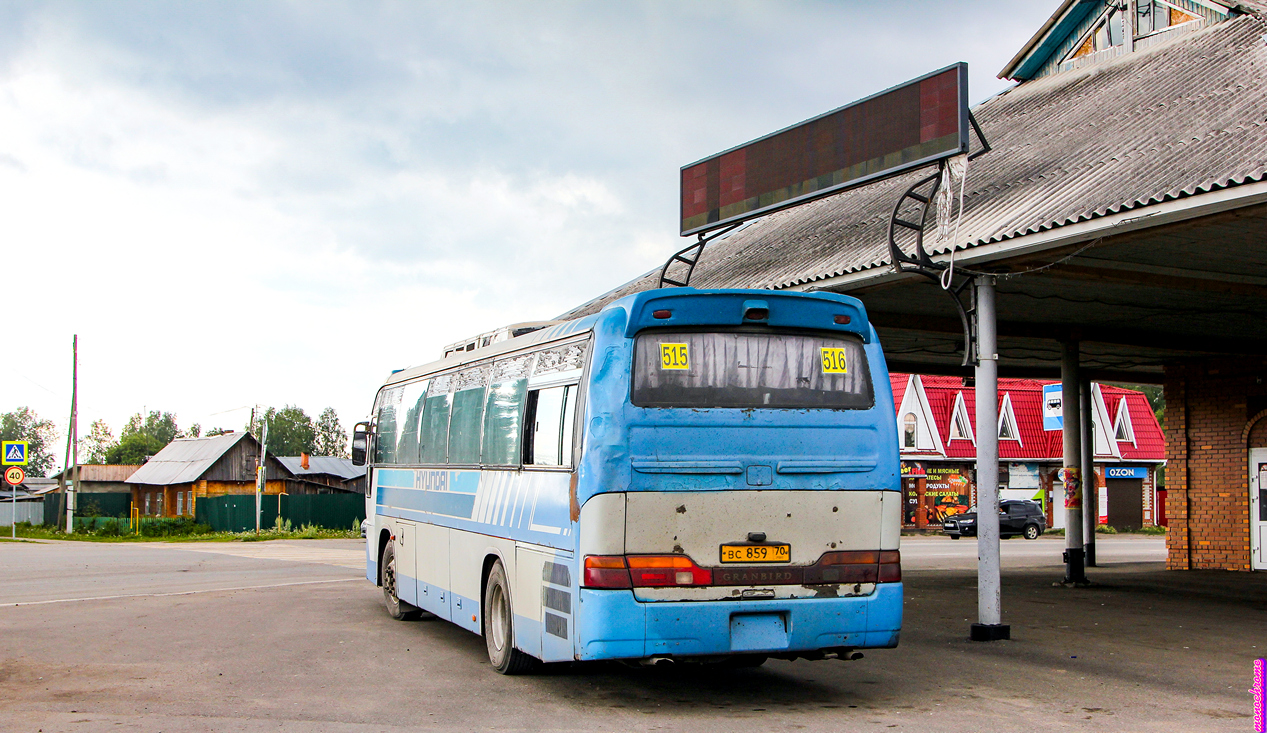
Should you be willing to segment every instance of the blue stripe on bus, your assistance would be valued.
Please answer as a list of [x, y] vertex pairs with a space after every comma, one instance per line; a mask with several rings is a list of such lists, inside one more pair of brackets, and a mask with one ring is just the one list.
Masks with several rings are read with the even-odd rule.
[[409, 488], [414, 488], [415, 484], [414, 472], [410, 470], [384, 469], [378, 469], [376, 472], [377, 486], [382, 487]]
[[380, 485], [378, 491], [378, 504], [420, 512], [470, 519], [475, 501], [475, 494], [400, 488]]

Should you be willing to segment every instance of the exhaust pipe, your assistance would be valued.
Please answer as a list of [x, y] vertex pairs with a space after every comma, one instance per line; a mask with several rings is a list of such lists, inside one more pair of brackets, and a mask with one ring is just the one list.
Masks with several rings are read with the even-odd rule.
[[665, 656], [651, 656], [653, 657], [644, 658], [639, 660], [639, 664], [646, 667], [666, 667], [674, 665], [675, 661], [673, 658]]

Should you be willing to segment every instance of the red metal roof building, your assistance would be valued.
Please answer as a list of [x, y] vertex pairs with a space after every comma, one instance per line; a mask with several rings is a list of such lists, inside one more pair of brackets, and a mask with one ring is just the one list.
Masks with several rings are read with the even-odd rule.
[[[964, 511], [975, 502], [976, 419], [974, 389], [958, 377], [890, 374], [899, 433], [908, 526], [938, 525], [946, 516]], [[1164, 494], [1157, 496], [1156, 468], [1165, 463], [1164, 434], [1143, 392], [1095, 383], [1092, 388], [1097, 483], [1100, 487], [1100, 522], [1120, 527], [1154, 525]], [[1063, 487], [1054, 477], [1062, 459], [1062, 434], [1057, 424], [1044, 427], [1044, 387], [1060, 383], [1025, 379], [999, 379], [999, 415], [993, 427], [999, 434], [1000, 486], [1002, 497], [1040, 501], [1047, 509], [1050, 526], [1063, 527]]]

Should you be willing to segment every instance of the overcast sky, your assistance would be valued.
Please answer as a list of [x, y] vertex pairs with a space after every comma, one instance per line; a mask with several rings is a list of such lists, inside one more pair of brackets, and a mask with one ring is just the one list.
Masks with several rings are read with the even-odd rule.
[[685, 164], [956, 61], [969, 62], [973, 103], [1007, 87], [995, 75], [1058, 4], [1056, 0], [955, 2], [476, 2], [326, 3], [302, 2], [0, 3], [0, 217], [5, 356], [0, 362], [0, 412], [25, 404], [57, 422], [64, 439], [70, 399], [71, 337], [80, 334], [80, 434], [97, 418], [108, 420], [117, 436], [127, 416], [144, 408], [176, 412], [180, 423], [241, 429], [253, 404], [337, 409], [346, 427], [365, 415], [380, 382], [392, 370], [436, 359], [443, 344], [513, 322], [549, 318], [659, 265], [677, 247], [677, 173]]

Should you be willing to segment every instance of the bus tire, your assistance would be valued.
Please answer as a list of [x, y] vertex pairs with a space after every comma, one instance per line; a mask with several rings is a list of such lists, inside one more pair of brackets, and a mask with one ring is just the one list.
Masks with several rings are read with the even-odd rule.
[[385, 605], [388, 613], [392, 618], [404, 621], [417, 620], [421, 615], [421, 610], [414, 606], [399, 599], [396, 588], [396, 563], [394, 555], [394, 544], [389, 541], [384, 550], [381, 562], [382, 571], [382, 583]]
[[490, 570], [484, 593], [484, 636], [490, 663], [498, 673], [506, 675], [518, 675], [532, 672], [540, 665], [540, 661], [515, 648], [514, 616], [509, 583], [502, 563], [498, 559]]

